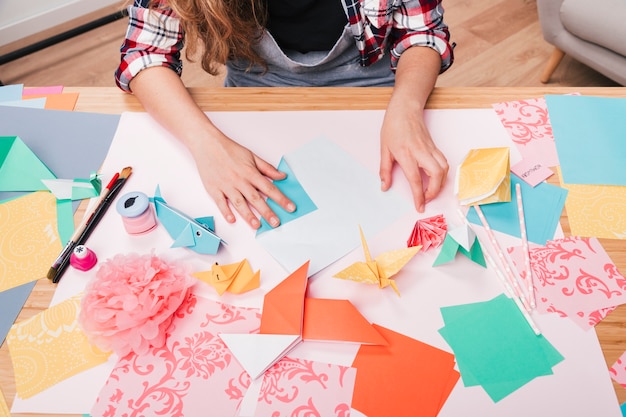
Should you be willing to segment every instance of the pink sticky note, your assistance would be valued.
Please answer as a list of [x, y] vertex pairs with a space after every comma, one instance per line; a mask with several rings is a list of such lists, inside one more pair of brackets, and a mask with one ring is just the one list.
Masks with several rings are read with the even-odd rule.
[[25, 96], [37, 95], [56, 94], [61, 94], [63, 91], [63, 85], [55, 85], [57, 86], [34, 87], [24, 87], [22, 95]]
[[526, 159], [522, 159], [521, 161], [511, 167], [511, 171], [528, 184], [534, 187], [554, 174], [552, 170], [538, 162]]
[[[258, 333], [260, 324], [260, 313], [258, 309], [235, 307], [191, 295], [176, 313], [164, 347], [151, 350], [148, 354], [139, 356], [132, 353], [119, 360], [102, 390], [91, 412], [94, 417], [130, 415], [182, 415], [189, 417], [212, 415], [219, 416], [235, 416], [250, 385], [250, 378], [232, 355], [218, 335], [222, 332], [235, 333]], [[295, 415], [306, 410], [312, 415], [336, 415], [337, 410], [349, 412], [357, 369], [284, 357], [265, 373], [255, 412], [255, 416], [284, 415]]]
[[[584, 329], [588, 329], [596, 324], [617, 306], [626, 302], [626, 281], [596, 238], [569, 237], [546, 242], [546, 246], [539, 246], [529, 249], [538, 312], [555, 313], [569, 318]], [[519, 272], [524, 270], [523, 252], [520, 247], [508, 248], [510, 256]]]
[[551, 126], [549, 120], [547, 106], [544, 98], [522, 100], [497, 103], [492, 106], [524, 159], [546, 167], [558, 166], [559, 162]]

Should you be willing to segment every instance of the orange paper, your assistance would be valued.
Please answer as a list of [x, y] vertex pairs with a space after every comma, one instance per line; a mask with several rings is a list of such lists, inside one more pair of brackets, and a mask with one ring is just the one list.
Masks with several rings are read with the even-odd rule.
[[378, 325], [373, 326], [388, 342], [388, 346], [361, 346], [352, 365], [358, 369], [352, 405], [353, 408], [370, 417], [407, 416], [436, 417], [461, 375], [454, 369], [455, 363], [454, 355]]
[[28, 95], [28, 99], [37, 98], [46, 98], [45, 109], [52, 110], [58, 110], [73, 111], [75, 107], [76, 103], [78, 99], [78, 93], [62, 93], [58, 94], [40, 94]]
[[312, 298], [306, 298], [305, 303], [303, 333], [303, 339], [311, 341], [341, 341], [365, 344], [387, 345], [386, 341], [362, 315], [349, 300]]

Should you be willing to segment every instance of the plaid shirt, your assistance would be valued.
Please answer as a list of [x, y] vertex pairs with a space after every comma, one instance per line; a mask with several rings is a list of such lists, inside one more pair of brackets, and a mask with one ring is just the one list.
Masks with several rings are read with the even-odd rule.
[[[411, 46], [425, 46], [436, 50], [442, 57], [441, 72], [445, 71], [452, 63], [453, 55], [449, 40], [448, 26], [443, 22], [443, 8], [440, 0], [342, 0], [355, 41], [360, 54], [360, 65], [367, 66], [381, 59], [388, 49], [390, 53], [392, 69], [396, 68], [398, 60], [402, 53]], [[134, 5], [128, 7], [129, 23], [125, 39], [121, 47], [121, 62], [115, 74], [116, 83], [122, 90], [129, 91], [129, 82], [143, 69], [154, 66], [162, 66], [169, 67], [180, 75], [182, 71], [181, 51], [184, 45], [184, 38], [179, 20], [172, 10], [167, 8], [147, 9], [148, 0], [135, 0]]]

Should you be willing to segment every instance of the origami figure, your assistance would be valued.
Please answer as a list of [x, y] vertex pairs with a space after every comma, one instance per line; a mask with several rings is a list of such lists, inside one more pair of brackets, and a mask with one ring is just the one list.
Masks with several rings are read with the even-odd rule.
[[174, 240], [172, 247], [186, 247], [200, 254], [216, 254], [223, 240], [214, 233], [214, 221], [212, 216], [193, 219], [176, 209], [168, 205], [162, 197], [160, 193], [160, 188], [157, 186], [153, 200], [157, 217]]
[[345, 269], [334, 275], [337, 278], [346, 279], [371, 284], [378, 284], [380, 288], [391, 286], [399, 296], [400, 294], [395, 282], [390, 278], [400, 271], [421, 248], [421, 246], [415, 246], [403, 249], [385, 252], [372, 259], [362, 230], [363, 229], [359, 228], [365, 257], [365, 262], [357, 262]]

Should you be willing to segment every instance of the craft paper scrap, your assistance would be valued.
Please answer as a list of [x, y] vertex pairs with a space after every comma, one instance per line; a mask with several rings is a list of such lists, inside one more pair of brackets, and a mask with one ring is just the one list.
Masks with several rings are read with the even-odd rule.
[[415, 416], [434, 417], [439, 413], [459, 378], [458, 372], [454, 369], [455, 359], [452, 354], [381, 326], [373, 325], [389, 344], [385, 346], [361, 346], [351, 366], [357, 369], [357, 374], [352, 407], [369, 417], [411, 417]]
[[455, 187], [455, 192], [461, 205], [487, 204], [499, 202], [507, 202], [511, 200], [510, 169], [510, 149], [506, 147], [488, 148], [471, 149], [457, 169]]
[[522, 180], [533, 187], [544, 181], [553, 175], [554, 173], [551, 169], [545, 166], [540, 163], [525, 159], [524, 159], [511, 167], [511, 171], [515, 174]]
[[399, 296], [400, 294], [399, 290], [394, 280], [390, 279], [395, 275], [413, 258], [421, 248], [421, 246], [415, 246], [381, 253], [372, 260], [363, 231], [359, 228], [365, 260], [364, 262], [356, 262], [350, 266], [335, 274], [334, 277], [348, 280], [377, 285], [381, 288], [385, 288], [390, 285]]
[[447, 232], [447, 224], [444, 215], [440, 214], [423, 219], [418, 219], [407, 242], [407, 247], [418, 246], [422, 246], [422, 251], [425, 251], [431, 248], [438, 248], [443, 242]]
[[47, 189], [42, 182], [43, 179], [56, 179], [55, 175], [49, 170], [24, 142], [17, 136], [0, 136], [0, 191], [34, 191]]
[[[515, 184], [520, 184], [523, 196], [523, 205], [528, 241], [542, 245], [550, 239], [554, 238], [568, 193], [566, 189], [546, 183], [533, 187], [520, 180], [516, 175], [512, 174], [511, 179], [512, 198], [510, 202], [485, 205], [480, 207], [491, 228], [491, 229], [517, 237], [521, 237], [516, 197]], [[474, 208], [470, 207], [467, 214], [467, 218], [471, 223], [482, 225]]]
[[612, 379], [620, 385], [626, 389], [626, 352], [624, 352], [611, 366], [609, 370]]
[[[273, 182], [276, 187], [297, 206], [295, 212], [288, 212], [271, 199], [267, 199], [267, 204], [274, 212], [278, 217], [282, 225], [299, 218], [317, 209], [315, 204], [308, 195], [300, 183], [291, 169], [283, 158], [276, 169], [286, 174], [286, 178], [279, 180]], [[264, 232], [272, 229], [265, 219], [261, 218], [261, 226], [257, 231], [257, 235]]]
[[63, 92], [63, 85], [53, 85], [55, 86], [33, 87], [24, 87], [22, 93], [23, 98], [32, 95], [59, 94]]
[[[597, 323], [597, 317], [603, 313], [597, 311], [626, 303], [626, 281], [597, 239], [572, 236], [547, 242], [544, 247], [531, 247], [529, 251], [532, 272], [534, 279], [537, 306], [538, 310], [545, 313], [552, 312], [568, 317], [586, 330]], [[511, 248], [509, 250], [512, 259], [518, 269], [523, 265], [523, 254], [519, 248]]]
[[535, 378], [552, 374], [552, 368], [565, 358], [541, 335], [537, 336], [530, 328], [519, 310], [512, 300], [503, 294], [488, 301], [440, 308], [445, 324], [439, 331], [453, 350], [465, 386], [480, 385], [494, 402], [498, 402]]
[[614, 239], [626, 239], [626, 187], [619, 186], [564, 184], [560, 170], [557, 170], [562, 187], [569, 191], [565, 206], [572, 235], [583, 237], [592, 237]]
[[50, 192], [34, 192], [0, 204], [0, 216], [3, 220], [0, 224], [0, 268], [3, 272], [0, 276], [0, 292], [45, 277], [50, 266], [63, 248], [57, 232], [56, 198]]
[[11, 417], [7, 402], [1, 389], [0, 390], [0, 417]]
[[14, 324], [7, 337], [7, 341], [16, 379], [16, 394], [23, 399], [28, 398], [71, 376], [107, 361], [110, 353], [104, 352], [89, 344], [86, 336], [79, 327], [77, 320], [80, 303], [80, 296], [75, 296], [51, 307], [27, 320]]
[[101, 179], [94, 172], [89, 179], [83, 179], [79, 178], [75, 179], [44, 179], [42, 181], [46, 188], [50, 190], [59, 200], [79, 200], [91, 198], [99, 196], [102, 186]]
[[[198, 297], [192, 294], [176, 315], [165, 347], [151, 350], [148, 354], [141, 356], [129, 355], [118, 362], [91, 412], [92, 417], [139, 414], [146, 415], [183, 415], [187, 417], [206, 416], [208, 403], [213, 416], [235, 416], [250, 384], [250, 379], [217, 335], [224, 332], [253, 333], [259, 329], [260, 315], [258, 309], [235, 307]], [[349, 413], [356, 370], [352, 368], [289, 358], [284, 358], [265, 373], [254, 416], [285, 415], [294, 415], [305, 410], [315, 415], [326, 416]]]
[[450, 231], [446, 236], [442, 247], [432, 266], [436, 266], [453, 261], [456, 257], [457, 253], [461, 253], [474, 262], [486, 268], [486, 263], [482, 248], [473, 230], [466, 225], [462, 225]]
[[5, 338], [22, 309], [26, 301], [30, 295], [37, 281], [33, 281], [4, 291], [0, 291], [0, 347], [4, 342]]
[[533, 165], [538, 164], [544, 167], [553, 167], [559, 165], [555, 142], [544, 97], [496, 103], [492, 106], [516, 147], [524, 159]]
[[0, 101], [0, 106], [20, 107], [27, 108], [33, 108], [44, 109], [46, 104], [46, 98], [36, 98], [34, 99], [24, 99], [16, 101]]
[[13, 85], [0, 86], [0, 102], [5, 101], [16, 101], [22, 99], [23, 84], [11, 84]]
[[59, 94], [30, 94], [28, 98], [45, 98], [46, 102], [45, 109], [49, 110], [66, 111], [73, 111], [79, 96], [79, 93], [61, 93]]
[[374, 235], [414, 208], [408, 200], [392, 190], [382, 193], [378, 176], [363, 165], [341, 147], [325, 137], [319, 137], [284, 155], [286, 161], [298, 180], [318, 209], [306, 215], [281, 226], [277, 229], [268, 231], [257, 236], [258, 243], [288, 271], [293, 271], [306, 261], [310, 261], [309, 274], [315, 274], [359, 246], [358, 235], [354, 232], [359, 224], [368, 235]]
[[227, 291], [234, 294], [239, 294], [259, 288], [260, 284], [260, 270], [254, 271], [246, 258], [240, 262], [223, 265], [216, 263], [213, 265], [211, 270], [192, 273], [193, 276], [210, 285], [221, 295]]
[[626, 99], [622, 98], [594, 97], [578, 95], [545, 95], [564, 181], [569, 184], [615, 185], [622, 186], [626, 185], [626, 173], [623, 164], [626, 159], [626, 143], [623, 138], [626, 130]]

